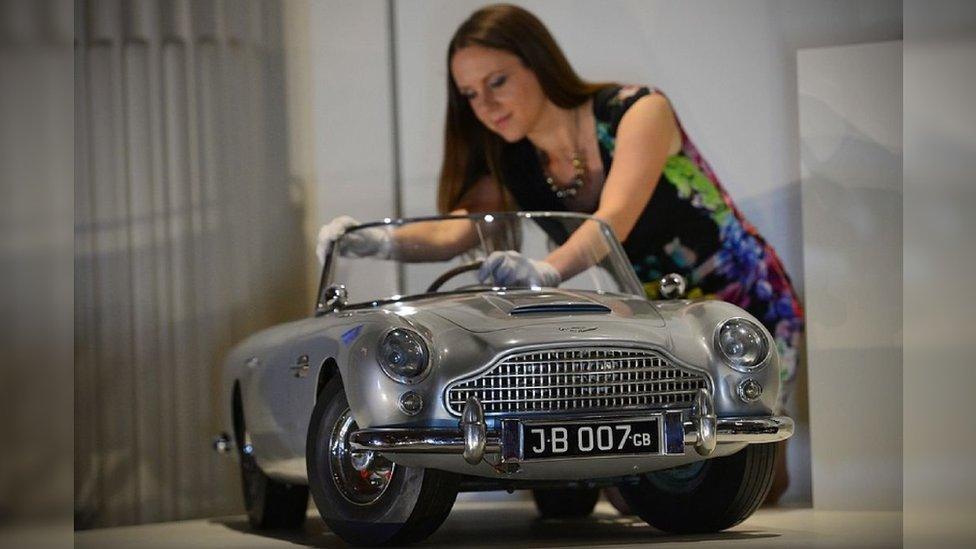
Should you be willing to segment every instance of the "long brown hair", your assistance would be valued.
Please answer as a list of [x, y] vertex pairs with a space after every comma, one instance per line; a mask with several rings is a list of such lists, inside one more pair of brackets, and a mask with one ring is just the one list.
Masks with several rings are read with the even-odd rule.
[[575, 108], [586, 102], [592, 95], [609, 84], [588, 82], [579, 77], [548, 30], [536, 16], [524, 9], [510, 4], [494, 4], [479, 9], [460, 25], [450, 42], [447, 53], [448, 97], [444, 142], [444, 153], [438, 188], [437, 206], [440, 213], [447, 213], [455, 208], [465, 192], [487, 171], [499, 184], [503, 184], [500, 166], [504, 140], [484, 126], [476, 117], [466, 98], [461, 94], [452, 77], [450, 68], [452, 56], [462, 48], [473, 45], [507, 51], [519, 57], [522, 63], [535, 74], [546, 97], [555, 105], [564, 109]]

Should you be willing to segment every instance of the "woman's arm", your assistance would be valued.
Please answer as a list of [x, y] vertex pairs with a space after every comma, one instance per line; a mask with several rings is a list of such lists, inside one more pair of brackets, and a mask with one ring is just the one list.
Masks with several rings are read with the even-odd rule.
[[[475, 223], [469, 220], [459, 220], [418, 223], [398, 228], [392, 233], [393, 247], [397, 259], [408, 262], [441, 261], [448, 260], [479, 244], [479, 239]], [[502, 198], [499, 186], [490, 177], [485, 176], [473, 185], [462, 197], [456, 209], [450, 212], [451, 215], [466, 215], [471, 212], [498, 211], [502, 209]]]
[[[664, 95], [656, 93], [637, 100], [624, 114], [618, 127], [613, 164], [603, 188], [598, 207], [594, 216], [608, 223], [620, 241], [625, 241], [652, 196], [672, 146], [676, 134], [680, 134], [672, 109]], [[602, 243], [598, 226], [591, 222], [582, 225], [566, 242], [547, 257], [547, 261], [557, 269], [564, 281], [602, 259], [610, 250], [598, 248]]]
[[[473, 222], [460, 218], [459, 220], [412, 223], [406, 226], [396, 228], [391, 234], [393, 255], [397, 260], [405, 262], [425, 262], [449, 260], [476, 244], [477, 238]], [[451, 215], [465, 215], [469, 213], [464, 208], [450, 212]]]

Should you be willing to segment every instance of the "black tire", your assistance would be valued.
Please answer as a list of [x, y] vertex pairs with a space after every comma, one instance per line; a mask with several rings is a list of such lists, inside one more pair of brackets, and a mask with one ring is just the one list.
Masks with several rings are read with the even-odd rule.
[[533, 489], [533, 496], [538, 510], [542, 518], [579, 518], [588, 516], [593, 512], [600, 495], [600, 490], [595, 488], [589, 489], [559, 488], [561, 489]]
[[666, 532], [675, 533], [704, 533], [721, 531], [740, 523], [752, 514], [764, 500], [771, 486], [778, 447], [775, 443], [750, 445], [733, 455], [711, 459], [672, 469], [644, 474], [637, 485], [620, 485], [620, 491], [631, 510], [652, 526]]
[[271, 478], [262, 471], [251, 451], [247, 429], [244, 421], [239, 392], [235, 392], [234, 412], [235, 430], [238, 436], [237, 445], [240, 464], [243, 495], [244, 502], [249, 521], [253, 528], [263, 530], [288, 529], [300, 529], [303, 525], [308, 511], [308, 487], [304, 485], [285, 483]]
[[[349, 407], [344, 392], [341, 378], [335, 375], [322, 390], [312, 414], [307, 441], [307, 465], [310, 491], [321, 516], [331, 530], [348, 543], [355, 545], [403, 545], [423, 540], [434, 532], [448, 516], [458, 494], [458, 476], [450, 473], [432, 469], [414, 468], [391, 464], [385, 487], [369, 497], [376, 498], [366, 503], [352, 501], [340, 488], [342, 473], [334, 464], [330, 451], [334, 443], [343, 444], [336, 437], [336, 430], [348, 422]], [[339, 468], [344, 467], [340, 458]], [[350, 428], [356, 429], [354, 421]]]

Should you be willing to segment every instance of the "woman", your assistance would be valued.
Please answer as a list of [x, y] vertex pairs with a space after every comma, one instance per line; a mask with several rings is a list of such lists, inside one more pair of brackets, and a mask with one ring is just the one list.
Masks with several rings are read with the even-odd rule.
[[[586, 82], [577, 75], [544, 25], [528, 11], [512, 5], [491, 5], [474, 12], [457, 30], [448, 48], [448, 99], [444, 155], [437, 201], [441, 214], [513, 210], [584, 211], [608, 223], [618, 236], [650, 299], [658, 296], [657, 280], [667, 272], [684, 274], [689, 284], [688, 297], [719, 298], [741, 306], [763, 322], [774, 336], [782, 358], [783, 402], [795, 375], [802, 311], [789, 279], [776, 253], [742, 216], [681, 127], [666, 97], [656, 89]], [[481, 279], [555, 286], [585, 267], [582, 250], [587, 247], [590, 227], [585, 224], [543, 261], [530, 260], [512, 251], [489, 254], [479, 274]], [[398, 248], [460, 251], [470, 235], [469, 224], [459, 223], [455, 232], [397, 231], [394, 237], [378, 228], [358, 236], [348, 251], [359, 255]], [[332, 238], [356, 221], [342, 217], [322, 229], [321, 240]]]

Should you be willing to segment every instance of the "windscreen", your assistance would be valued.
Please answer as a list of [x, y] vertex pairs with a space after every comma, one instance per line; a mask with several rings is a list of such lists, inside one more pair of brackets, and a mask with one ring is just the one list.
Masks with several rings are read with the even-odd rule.
[[[623, 252], [608, 226], [592, 217], [576, 214], [518, 212], [416, 219], [363, 225], [349, 231], [334, 244], [331, 256], [332, 282], [346, 285], [349, 305], [441, 292], [465, 292], [495, 289], [541, 289], [545, 287], [533, 273], [546, 269], [535, 262], [563, 265], [565, 279], [556, 284], [559, 288], [643, 296], [639, 284]], [[486, 259], [496, 268], [493, 272], [483, 264]]]

